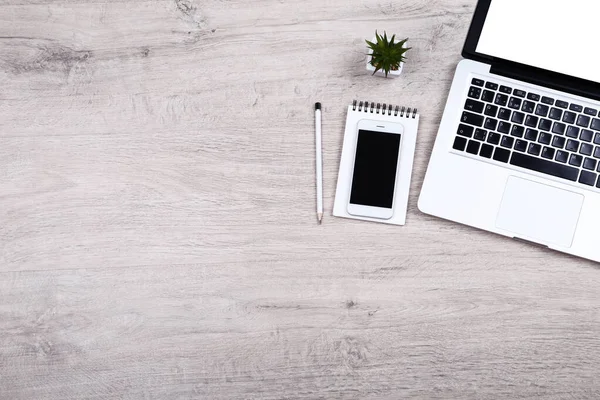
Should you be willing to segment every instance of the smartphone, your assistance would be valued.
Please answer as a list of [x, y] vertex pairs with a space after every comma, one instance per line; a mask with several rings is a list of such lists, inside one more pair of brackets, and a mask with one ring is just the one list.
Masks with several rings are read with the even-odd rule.
[[391, 219], [394, 213], [396, 178], [398, 174], [403, 128], [401, 124], [369, 120], [360, 120], [357, 125], [357, 140], [356, 144], [350, 195], [347, 210], [349, 214], [356, 216], [362, 216], [380, 219]]

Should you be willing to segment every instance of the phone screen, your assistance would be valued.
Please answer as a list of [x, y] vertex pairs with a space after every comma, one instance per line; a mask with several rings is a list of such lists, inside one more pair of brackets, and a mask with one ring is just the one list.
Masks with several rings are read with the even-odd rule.
[[394, 194], [401, 135], [400, 134], [363, 130], [359, 130], [356, 151], [351, 192], [350, 203], [360, 205], [392, 209]]

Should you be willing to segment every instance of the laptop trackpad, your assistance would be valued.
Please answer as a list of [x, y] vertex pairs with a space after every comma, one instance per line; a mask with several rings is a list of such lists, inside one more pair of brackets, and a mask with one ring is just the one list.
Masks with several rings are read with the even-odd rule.
[[571, 247], [583, 202], [584, 196], [580, 194], [512, 176], [510, 176], [506, 185], [496, 224], [498, 228], [514, 233], [516, 238], [527, 239], [543, 244], [552, 244], [564, 247]]

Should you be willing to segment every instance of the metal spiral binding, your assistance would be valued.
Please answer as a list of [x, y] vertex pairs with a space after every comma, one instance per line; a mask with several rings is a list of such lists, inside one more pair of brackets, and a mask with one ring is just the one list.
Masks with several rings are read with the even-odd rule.
[[353, 100], [352, 107], [353, 111], [359, 110], [359, 112], [372, 113], [384, 115], [391, 115], [403, 117], [408, 118], [416, 118], [418, 111], [416, 108], [413, 109], [409, 107], [402, 106], [402, 107], [384, 103], [383, 104], [366, 101], [361, 101]]

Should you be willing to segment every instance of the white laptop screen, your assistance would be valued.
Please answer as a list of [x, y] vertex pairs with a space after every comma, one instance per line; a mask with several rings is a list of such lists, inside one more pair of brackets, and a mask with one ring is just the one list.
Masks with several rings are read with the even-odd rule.
[[600, 51], [597, 31], [600, 12], [600, 0], [571, 0], [567, 2], [550, 0], [492, 0], [476, 49], [479, 53], [600, 83]]

